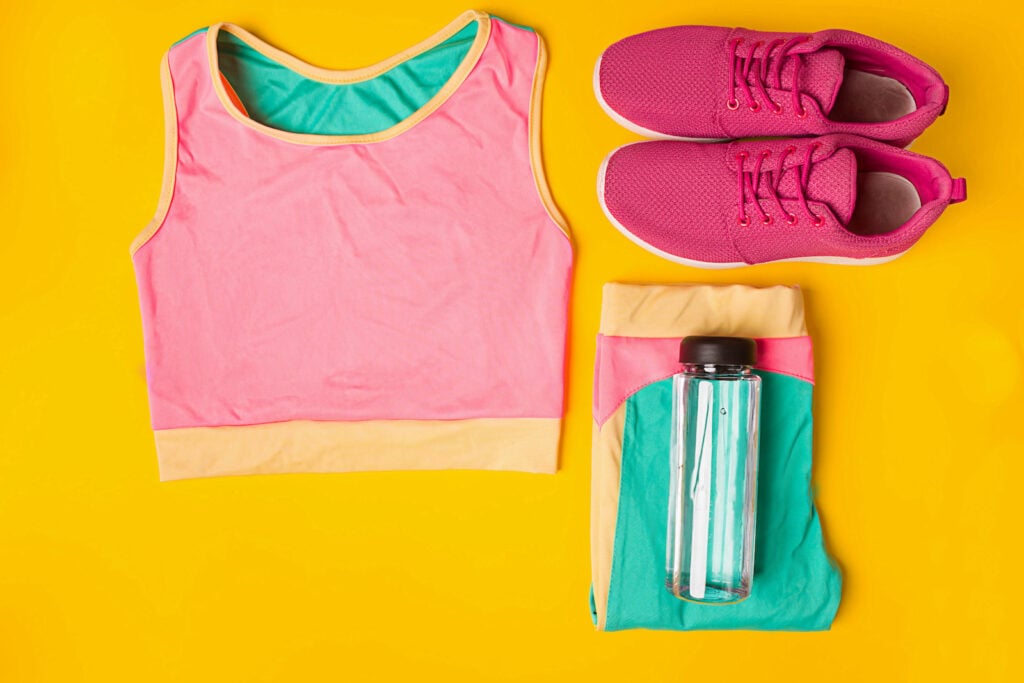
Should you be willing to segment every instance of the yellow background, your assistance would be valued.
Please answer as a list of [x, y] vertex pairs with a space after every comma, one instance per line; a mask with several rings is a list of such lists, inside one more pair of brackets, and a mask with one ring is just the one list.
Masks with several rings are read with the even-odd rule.
[[[544, 148], [553, 194], [574, 228], [579, 257], [572, 307], [569, 404], [561, 472], [555, 476], [468, 472], [266, 476], [159, 483], [146, 401], [140, 322], [128, 244], [154, 213], [164, 153], [158, 61], [171, 42], [213, 21], [232, 20], [299, 57], [332, 68], [362, 66], [392, 54], [438, 30], [466, 7], [462, 2], [324, 2], [252, 0], [192, 0], [151, 3], [3, 0], [0, 20], [0, 681], [178, 681], [437, 680], [442, 681], [1021, 680], [1022, 462], [1022, 363], [1024, 328], [1021, 197], [1024, 129], [1020, 10], [1016, 4], [929, 0], [813, 2], [492, 2], [477, 8], [538, 28], [548, 42], [551, 60], [544, 110]], [[805, 287], [818, 360], [815, 486], [829, 546], [845, 571], [843, 601], [832, 632], [819, 634], [594, 632], [588, 614], [590, 386], [601, 282], [610, 281], [797, 283]], [[630, 245], [602, 216], [593, 190], [598, 163], [611, 148], [636, 138], [602, 114], [591, 92], [592, 66], [603, 47], [631, 33], [686, 22], [785, 30], [854, 29], [893, 42], [937, 66], [952, 88], [950, 110], [913, 146], [969, 178], [970, 201], [951, 208], [907, 257], [869, 269], [787, 263], [715, 273], [673, 265]]]

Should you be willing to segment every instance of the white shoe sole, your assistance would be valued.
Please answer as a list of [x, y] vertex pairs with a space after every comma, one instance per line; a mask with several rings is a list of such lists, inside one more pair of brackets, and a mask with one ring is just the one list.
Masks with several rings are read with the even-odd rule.
[[[618, 231], [632, 242], [649, 252], [675, 263], [702, 269], [727, 269], [759, 264], [749, 264], [745, 262], [708, 262], [684, 258], [664, 251], [642, 240], [632, 233], [615, 218], [608, 208], [605, 199], [605, 187], [607, 166], [611, 157], [621, 150], [634, 144], [643, 144], [643, 142], [636, 142], [615, 149], [606, 156], [600, 167], [597, 182], [597, 192], [600, 205], [605, 216]], [[906, 253], [901, 252], [892, 256], [857, 259], [848, 257], [810, 256], [772, 260], [764, 263], [801, 262], [862, 266], [877, 265], [891, 261]]]

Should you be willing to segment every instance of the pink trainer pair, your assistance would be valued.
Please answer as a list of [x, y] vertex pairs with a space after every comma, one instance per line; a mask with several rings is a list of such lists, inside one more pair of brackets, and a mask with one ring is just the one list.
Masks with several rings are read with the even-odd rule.
[[945, 110], [949, 90], [935, 69], [889, 44], [849, 31], [831, 30], [810, 34], [772, 33], [714, 27], [679, 26], [631, 36], [610, 46], [600, 57], [595, 72], [595, 89], [600, 104], [616, 121], [639, 134], [662, 139], [635, 143], [614, 150], [605, 160], [599, 173], [598, 192], [605, 214], [624, 235], [646, 249], [674, 261], [699, 267], [718, 268], [787, 260], [869, 265], [891, 260], [906, 252], [949, 205], [966, 199], [965, 179], [953, 179], [941, 162], [903, 149]]

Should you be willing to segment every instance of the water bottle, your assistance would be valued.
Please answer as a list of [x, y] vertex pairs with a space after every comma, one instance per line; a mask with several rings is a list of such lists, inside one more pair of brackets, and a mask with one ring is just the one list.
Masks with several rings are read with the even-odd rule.
[[679, 599], [708, 604], [736, 603], [748, 597], [752, 587], [754, 560], [759, 419], [761, 379], [752, 372], [758, 350], [753, 339], [734, 337], [693, 336], [683, 339], [680, 350], [681, 372], [673, 376], [672, 429], [670, 443], [671, 470], [668, 515], [666, 587]]

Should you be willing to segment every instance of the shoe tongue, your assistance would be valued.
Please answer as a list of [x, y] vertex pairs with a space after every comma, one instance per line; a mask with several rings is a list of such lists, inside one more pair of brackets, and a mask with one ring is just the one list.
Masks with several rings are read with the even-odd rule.
[[830, 157], [813, 163], [809, 175], [806, 195], [809, 200], [826, 204], [844, 227], [849, 223], [856, 202], [857, 182], [857, 163], [855, 154], [850, 149], [838, 148]]
[[[830, 156], [813, 162], [809, 174], [805, 195], [808, 201], [820, 203], [828, 206], [838, 221], [845, 227], [849, 222], [855, 206], [857, 190], [857, 161], [853, 152], [845, 148], [839, 148], [834, 150]], [[791, 167], [784, 173], [778, 188], [780, 196], [784, 198], [796, 198], [799, 193], [799, 183], [802, 172], [802, 166]]]
[[823, 49], [810, 53], [801, 55], [802, 64], [800, 72], [800, 90], [816, 100], [825, 114], [830, 113], [843, 80], [845, 64], [845, 58], [839, 51], [832, 49]]

